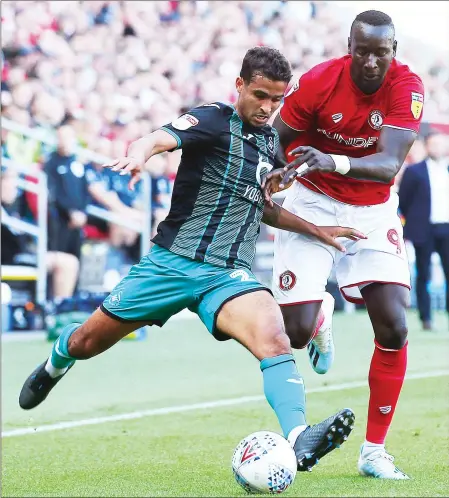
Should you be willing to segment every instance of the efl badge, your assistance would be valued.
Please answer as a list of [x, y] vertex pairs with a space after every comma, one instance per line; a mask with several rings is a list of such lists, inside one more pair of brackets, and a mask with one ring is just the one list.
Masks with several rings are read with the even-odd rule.
[[371, 127], [376, 130], [381, 130], [383, 123], [384, 118], [382, 113], [378, 110], [374, 110], [370, 113], [368, 121]]
[[288, 270], [287, 270], [280, 275], [279, 280], [279, 286], [281, 290], [283, 290], [287, 291], [293, 288], [296, 283], [296, 277], [294, 273]]
[[418, 120], [420, 117], [422, 112], [424, 99], [422, 94], [415, 92], [411, 92], [411, 98], [412, 96], [411, 105], [411, 111], [415, 119]]
[[196, 126], [199, 122], [199, 120], [195, 117], [189, 114], [184, 114], [176, 119], [172, 122], [172, 126], [176, 129], [181, 130], [186, 130], [193, 126]]

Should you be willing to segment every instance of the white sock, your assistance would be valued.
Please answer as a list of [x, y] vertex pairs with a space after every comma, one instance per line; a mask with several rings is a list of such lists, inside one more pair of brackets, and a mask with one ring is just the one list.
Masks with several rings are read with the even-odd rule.
[[45, 369], [50, 376], [50, 377], [55, 378], [66, 373], [69, 367], [67, 367], [60, 369], [54, 367], [51, 362], [51, 356], [50, 356], [47, 361], [46, 366], [45, 364]]
[[372, 443], [366, 440], [365, 441], [362, 448], [362, 454], [366, 454], [365, 455], [372, 453], [374, 451], [385, 448], [385, 445], [383, 444]]
[[298, 437], [308, 426], [306, 425], [302, 425], [294, 428], [289, 434], [287, 438], [288, 441], [292, 448], [293, 448], [294, 445]]

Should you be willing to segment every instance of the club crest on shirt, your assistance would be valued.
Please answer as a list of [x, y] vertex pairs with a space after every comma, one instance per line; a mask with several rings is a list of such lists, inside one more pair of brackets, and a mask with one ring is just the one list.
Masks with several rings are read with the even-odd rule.
[[423, 107], [424, 98], [422, 94], [415, 92], [411, 92], [411, 110], [413, 117], [417, 120], [420, 118]]
[[282, 290], [287, 291], [291, 289], [295, 286], [296, 282], [296, 277], [294, 273], [288, 270], [284, 272], [279, 276], [279, 288]]
[[381, 130], [383, 124], [384, 118], [383, 114], [378, 110], [372, 110], [370, 114], [368, 120], [369, 123], [372, 128], [376, 130]]
[[184, 114], [176, 119], [172, 122], [172, 126], [176, 129], [181, 130], [186, 130], [193, 126], [196, 126], [199, 122], [199, 120], [195, 117], [189, 114]]

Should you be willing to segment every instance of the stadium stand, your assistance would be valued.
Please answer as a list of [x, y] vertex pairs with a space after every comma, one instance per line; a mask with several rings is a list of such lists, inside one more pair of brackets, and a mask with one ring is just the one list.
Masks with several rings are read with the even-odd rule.
[[[74, 226], [82, 237], [81, 270], [78, 288], [99, 290], [105, 287], [105, 273], [111, 282], [116, 280], [107, 271], [119, 267], [124, 271], [148, 246], [148, 235], [168, 211], [171, 190], [179, 161], [179, 152], [155, 158], [148, 165], [151, 178], [146, 187], [131, 198], [121, 177], [111, 178], [99, 168], [102, 159], [121, 153], [131, 141], [161, 126], [173, 117], [198, 104], [226, 98], [231, 102], [235, 100], [234, 78], [240, 69], [239, 64], [249, 46], [269, 45], [280, 49], [291, 62], [295, 74], [299, 75], [317, 63], [346, 53], [346, 37], [333, 2], [244, 1], [70, 2], [48, 1], [4, 1], [2, 5], [2, 80], [1, 84], [2, 122], [2, 165], [6, 168], [5, 158], [29, 172], [21, 177], [32, 183], [33, 172], [48, 171], [48, 165], [58, 150], [58, 137], [65, 132], [75, 136], [77, 144], [67, 155], [66, 166], [85, 197], [81, 204], [65, 207], [52, 195], [51, 182], [48, 197], [49, 240], [55, 244], [51, 231], [55, 225], [55, 216], [73, 234]], [[427, 91], [424, 120], [449, 133], [449, 72], [443, 56], [417, 57], [411, 41], [401, 53], [401, 60], [410, 64], [422, 77]], [[266, 280], [271, 263], [271, 233], [264, 228], [260, 242], [256, 269]], [[29, 221], [37, 221], [37, 194], [29, 191], [23, 198]], [[418, 140], [407, 159], [408, 164], [420, 161], [425, 153], [422, 142]], [[66, 244], [48, 247], [79, 256], [77, 244], [64, 237]], [[133, 227], [123, 225], [124, 218], [133, 220]], [[71, 216], [61, 214], [64, 209], [78, 212]], [[58, 177], [57, 167], [50, 179]], [[145, 221], [152, 218], [152, 229]]]

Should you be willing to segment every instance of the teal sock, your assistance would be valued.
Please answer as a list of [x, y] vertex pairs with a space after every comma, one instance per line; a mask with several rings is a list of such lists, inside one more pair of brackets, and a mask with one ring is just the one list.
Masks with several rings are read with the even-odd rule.
[[299, 375], [293, 355], [289, 354], [285, 354], [274, 357], [262, 359], [260, 366], [263, 373], [264, 385], [264, 391], [268, 402], [275, 412], [277, 416], [284, 435], [286, 438], [294, 428], [306, 425], [305, 412], [305, 390], [302, 377]]
[[75, 362], [75, 358], [71, 357], [68, 351], [68, 343], [71, 336], [79, 327], [82, 324], [76, 323], [69, 325], [65, 326], [59, 337], [55, 342], [53, 346], [50, 358], [51, 365], [56, 369], [62, 369], [66, 368], [70, 366]]

